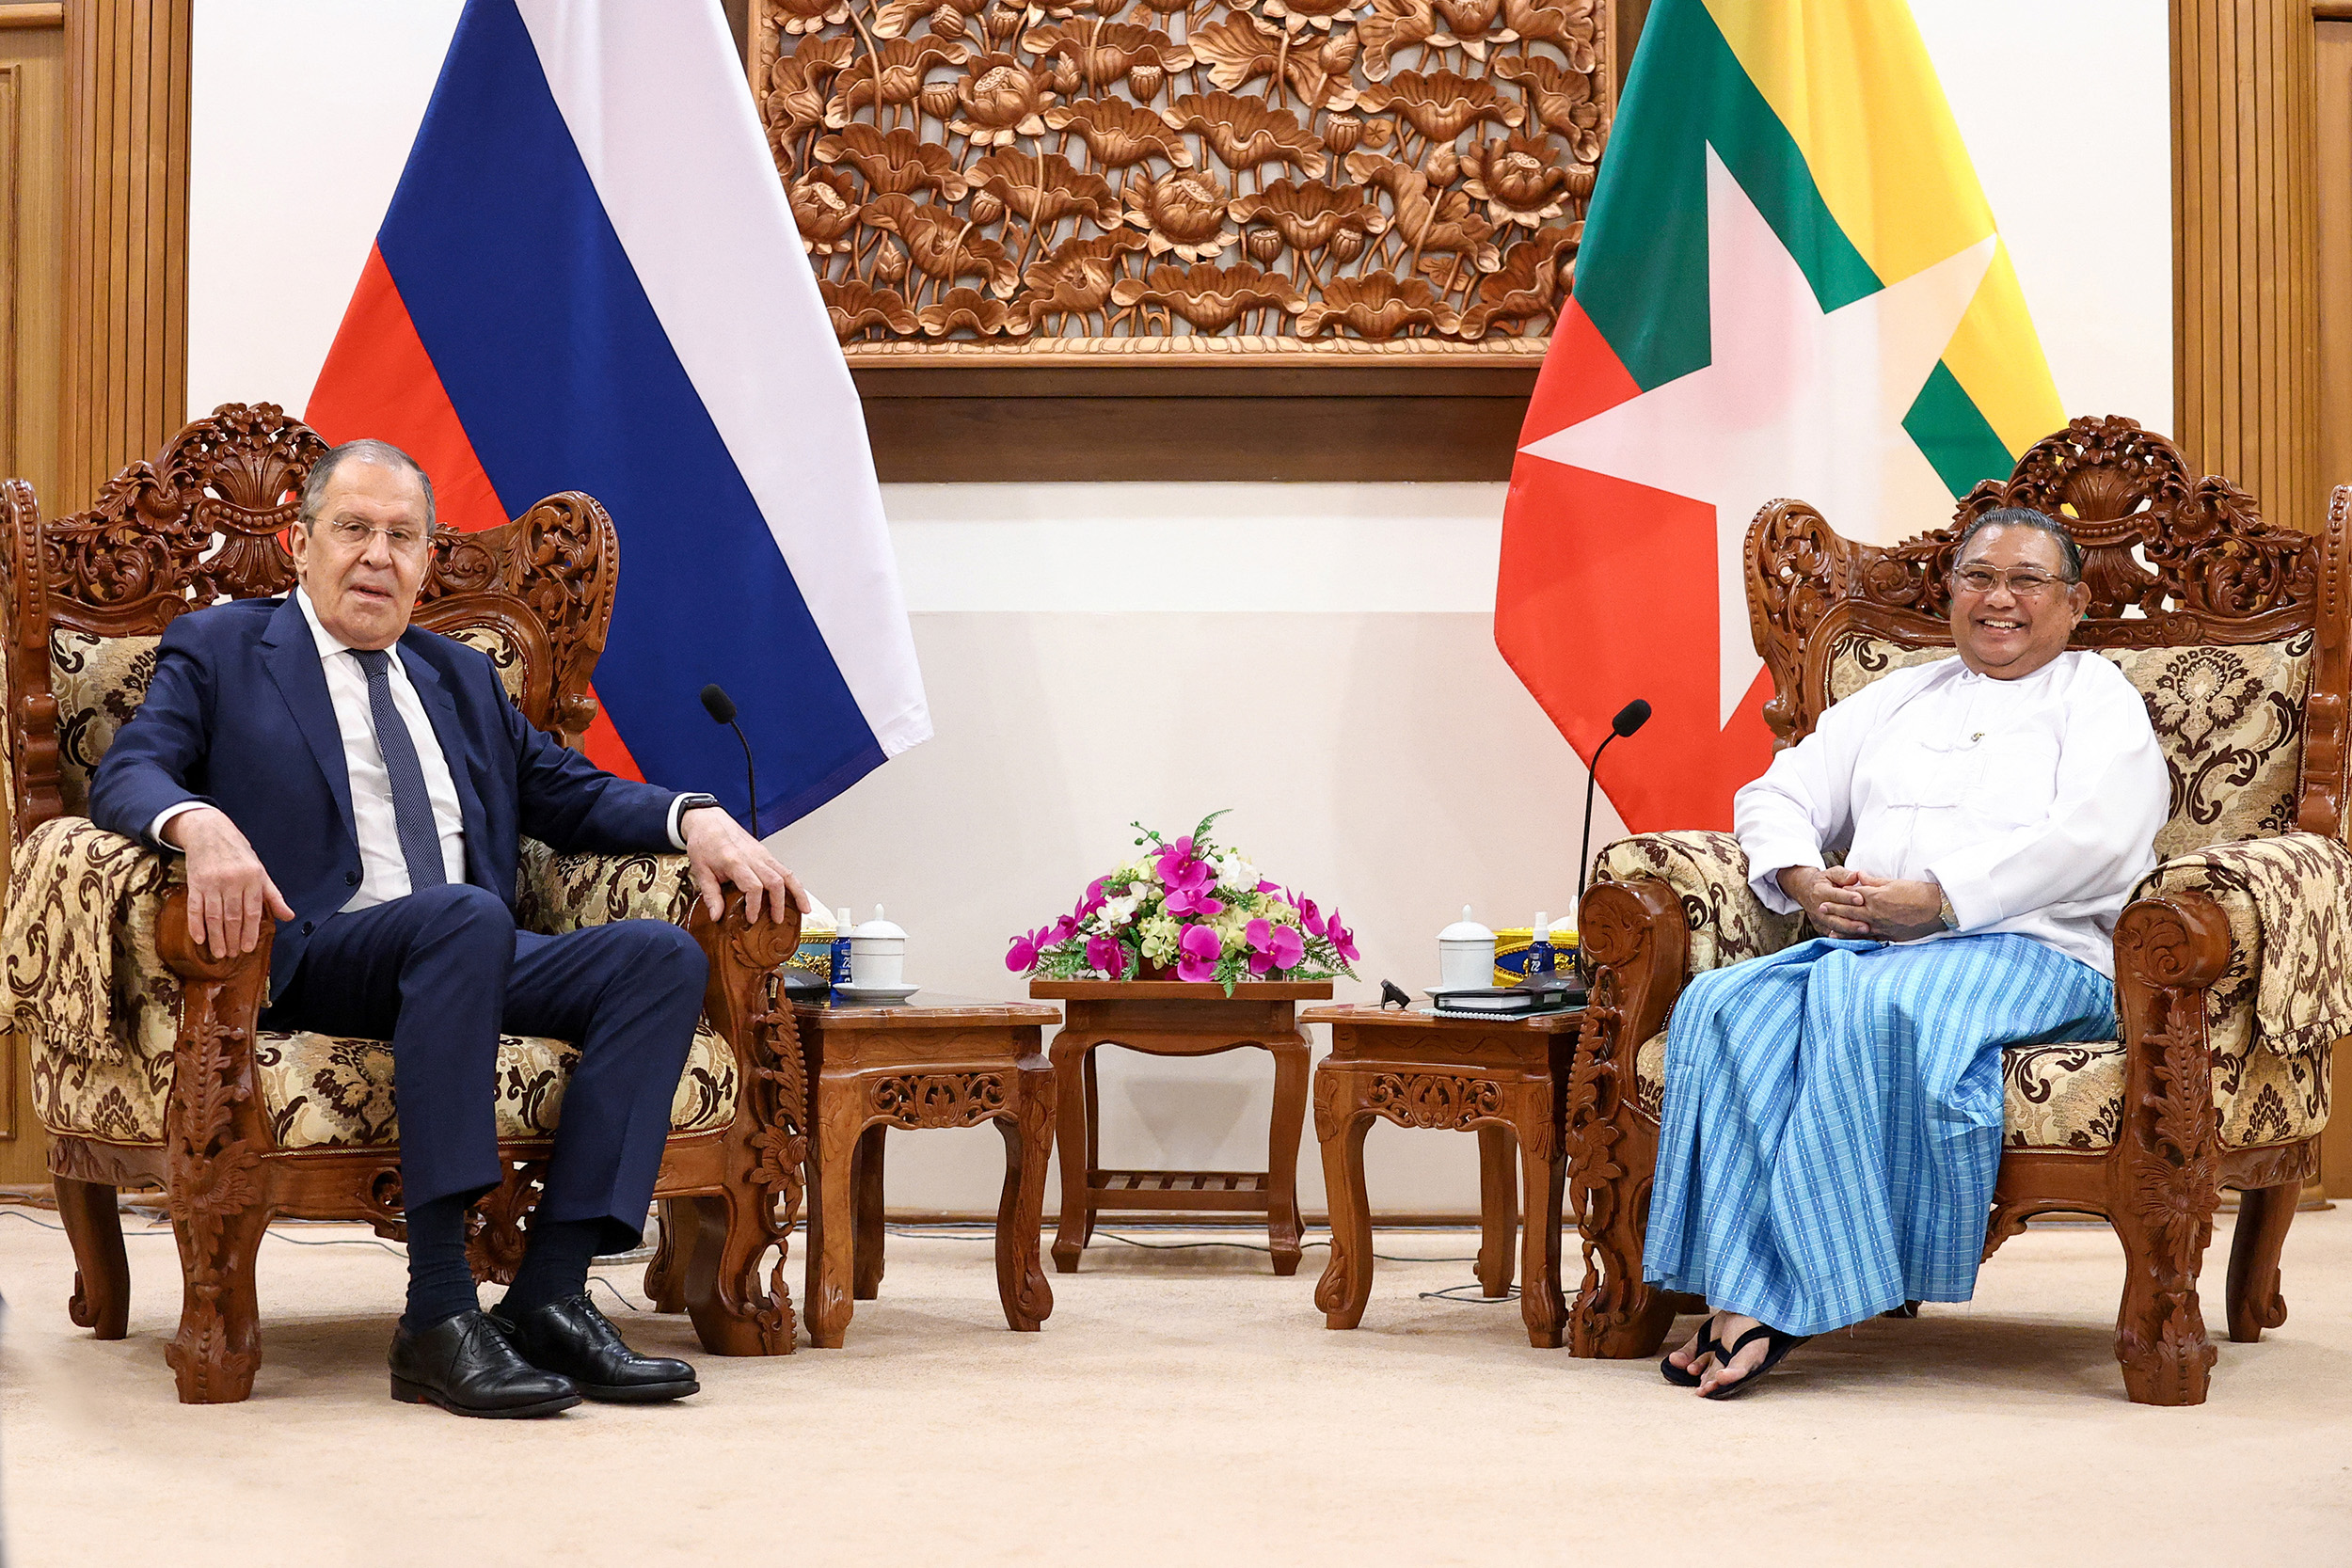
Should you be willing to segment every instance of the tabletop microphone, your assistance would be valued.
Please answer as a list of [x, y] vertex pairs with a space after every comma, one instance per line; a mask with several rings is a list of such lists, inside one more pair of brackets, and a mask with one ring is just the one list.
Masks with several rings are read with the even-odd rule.
[[[1637, 698], [1624, 706], [1611, 721], [1612, 734], [1603, 739], [1594, 754], [1589, 769], [1582, 834], [1578, 862], [1579, 876], [1578, 895], [1580, 927], [1581, 896], [1585, 887], [1591, 822], [1598, 763], [1607, 747], [1616, 738], [1632, 736], [1650, 719], [1653, 709], [1648, 701]], [[1579, 943], [1581, 951], [1582, 935], [1580, 929]]]
[[[752, 750], [737, 719], [737, 706], [722, 687], [714, 683], [704, 686], [700, 694], [701, 705], [714, 721], [733, 728], [744, 752], [747, 775], [747, 798], [749, 804], [750, 831], [755, 839], [759, 837], [755, 773]], [[1645, 719], [1648, 708], [1643, 704]]]

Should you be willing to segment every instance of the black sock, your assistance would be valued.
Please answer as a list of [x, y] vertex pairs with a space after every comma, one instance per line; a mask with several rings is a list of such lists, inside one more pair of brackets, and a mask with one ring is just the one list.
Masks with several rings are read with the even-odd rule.
[[498, 1310], [508, 1319], [586, 1291], [588, 1270], [607, 1229], [605, 1221], [543, 1222], [534, 1219], [528, 1231], [524, 1254], [514, 1281]]
[[453, 1195], [408, 1210], [405, 1216], [408, 1236], [409, 1283], [404, 1327], [418, 1334], [463, 1312], [478, 1309], [479, 1304], [465, 1248], [467, 1197]]

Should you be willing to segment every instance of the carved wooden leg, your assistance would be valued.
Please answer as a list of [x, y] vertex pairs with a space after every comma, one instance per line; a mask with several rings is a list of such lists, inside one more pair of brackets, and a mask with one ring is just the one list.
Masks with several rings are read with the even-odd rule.
[[[743, 1185], [718, 1195], [674, 1201], [674, 1211], [691, 1215], [681, 1227], [680, 1244], [685, 1259], [681, 1293], [702, 1346], [713, 1354], [734, 1355], [791, 1354], [795, 1344], [792, 1310], [782, 1278], [790, 1215], [780, 1226], [769, 1208], [773, 1200], [766, 1190]], [[776, 1256], [762, 1275], [771, 1248]]]
[[1643, 1358], [1657, 1355], [1674, 1318], [1673, 1299], [1644, 1283], [1642, 1264], [1658, 1132], [1631, 1101], [1630, 1065], [1595, 1053], [1589, 1043], [1579, 1043], [1566, 1116], [1567, 1188], [1581, 1231], [1585, 1271], [1568, 1320], [1571, 1354], [1581, 1357]]
[[1296, 1165], [1305, 1122], [1311, 1069], [1310, 1048], [1303, 1037], [1271, 1045], [1276, 1072], [1269, 1149], [1269, 1240], [1275, 1275], [1286, 1277], [1295, 1275], [1302, 1259], [1301, 1226], [1296, 1196]]
[[[1089, 1182], [1101, 1167], [1099, 1092], [1096, 1053], [1090, 1051], [1084, 1055], [1084, 1085], [1085, 1166]], [[1084, 1212], [1083, 1244], [1089, 1244], [1096, 1228], [1097, 1212], [1089, 1204]]]
[[1523, 1234], [1524, 1256], [1520, 1285], [1523, 1320], [1533, 1347], [1556, 1349], [1562, 1344], [1568, 1313], [1561, 1283], [1561, 1232], [1565, 1167], [1559, 1155], [1553, 1126], [1555, 1109], [1549, 1084], [1528, 1085], [1519, 1091], [1520, 1115], [1518, 1135], [1526, 1197]]
[[1330, 1259], [1315, 1289], [1315, 1305], [1326, 1313], [1328, 1329], [1351, 1329], [1359, 1325], [1369, 1297], [1375, 1265], [1362, 1149], [1374, 1116], [1361, 1102], [1362, 1088], [1355, 1074], [1333, 1070], [1327, 1065], [1317, 1071], [1315, 1085], [1315, 1124], [1322, 1150], [1332, 1234]]
[[1480, 1161], [1482, 1237], [1474, 1272], [1486, 1297], [1498, 1300], [1507, 1294], [1513, 1279], [1513, 1251], [1518, 1230], [1518, 1187], [1513, 1132], [1509, 1129], [1490, 1124], [1475, 1127]]
[[1092, 1042], [1071, 1037], [1066, 1031], [1057, 1037], [1050, 1053], [1057, 1097], [1057, 1148], [1061, 1177], [1060, 1212], [1052, 1253], [1057, 1273], [1074, 1273], [1092, 1228], [1089, 1180], [1097, 1134], [1092, 1080]]
[[2228, 1264], [2227, 1305], [2230, 1336], [2234, 1342], [2258, 1342], [2265, 1329], [2280, 1325], [2288, 1313], [2280, 1292], [2279, 1259], [2300, 1196], [2301, 1182], [2243, 1192]]
[[680, 1228], [692, 1223], [686, 1215], [686, 1205], [679, 1199], [663, 1199], [660, 1206], [660, 1235], [654, 1257], [648, 1261], [643, 1286], [655, 1313], [681, 1313], [685, 1308]]
[[76, 1325], [93, 1329], [98, 1339], [120, 1339], [125, 1336], [130, 1281], [117, 1200], [117, 1188], [59, 1176], [53, 1179], [58, 1209], [73, 1252], [76, 1273], [68, 1315]]
[[174, 1220], [184, 1280], [183, 1314], [176, 1338], [167, 1346], [166, 1356], [176, 1376], [180, 1402], [192, 1404], [235, 1402], [248, 1398], [261, 1360], [254, 1257], [266, 1228], [269, 1212], [257, 1202], [240, 1208], [215, 1210]]
[[1041, 1064], [1017, 1072], [1018, 1102], [1012, 1115], [995, 1119], [1006, 1143], [1007, 1169], [996, 1225], [995, 1259], [1000, 1299], [1009, 1325], [1015, 1331], [1035, 1332], [1051, 1313], [1054, 1298], [1041, 1261], [1041, 1217], [1046, 1168], [1053, 1130], [1055, 1084], [1052, 1072]]
[[853, 1312], [852, 1288], [855, 1266], [855, 1197], [852, 1172], [854, 1151], [864, 1132], [865, 1100], [861, 1084], [820, 1084], [820, 1121], [809, 1198], [810, 1223], [806, 1314], [812, 1343], [820, 1348], [840, 1349]]
[[855, 1230], [853, 1295], [856, 1300], [876, 1300], [884, 1270], [884, 1141], [888, 1129], [879, 1122], [860, 1134], [852, 1158], [851, 1182], [854, 1190]]

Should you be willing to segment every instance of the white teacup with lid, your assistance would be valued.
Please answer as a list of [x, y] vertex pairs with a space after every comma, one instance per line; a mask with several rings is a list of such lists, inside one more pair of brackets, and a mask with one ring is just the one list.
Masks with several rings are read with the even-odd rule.
[[850, 985], [862, 990], [897, 988], [902, 986], [906, 936], [902, 928], [885, 918], [883, 906], [877, 904], [873, 918], [850, 929]]
[[1471, 920], [1472, 907], [1465, 905], [1460, 920], [1439, 931], [1441, 989], [1483, 988], [1492, 985], [1497, 940], [1492, 930]]

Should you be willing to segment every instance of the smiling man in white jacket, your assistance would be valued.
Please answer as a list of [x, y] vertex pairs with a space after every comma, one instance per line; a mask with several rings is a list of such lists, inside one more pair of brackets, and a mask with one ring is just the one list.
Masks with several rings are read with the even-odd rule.
[[2089, 603], [2078, 547], [2060, 524], [2038, 512], [2002, 508], [1972, 523], [1954, 554], [1950, 623], [1959, 657], [1891, 673], [1825, 711], [1815, 732], [1736, 796], [1735, 827], [1758, 897], [1780, 913], [1803, 909], [1820, 939], [1693, 978], [1671, 1019], [1660, 1150], [1645, 1259], [1647, 1280], [1705, 1296], [1715, 1310], [1707, 1326], [1661, 1365], [1667, 1380], [1717, 1399], [1749, 1387], [1804, 1338], [1915, 1301], [1963, 1301], [1972, 1293], [2002, 1136], [2001, 1049], [2021, 1043], [2115, 1037], [2111, 934], [2132, 887], [2155, 863], [2152, 843], [2169, 807], [2168, 772], [2140, 695], [2109, 660], [2065, 645]]

